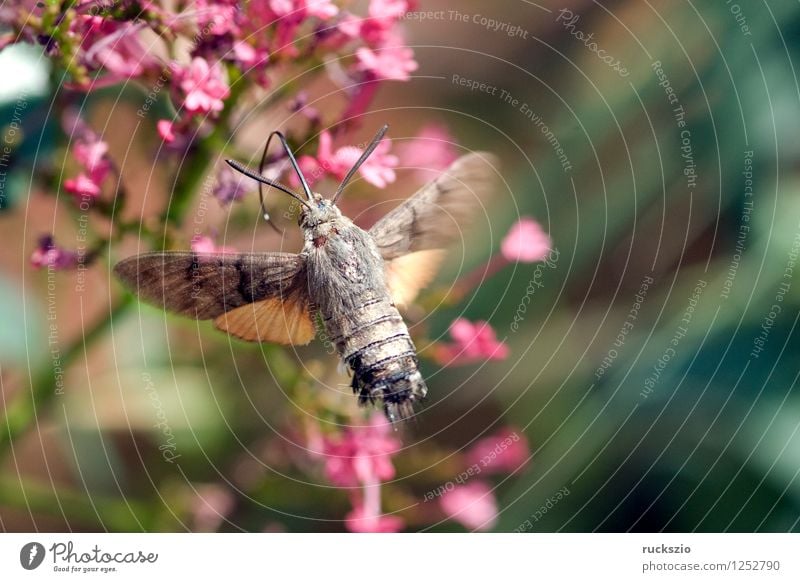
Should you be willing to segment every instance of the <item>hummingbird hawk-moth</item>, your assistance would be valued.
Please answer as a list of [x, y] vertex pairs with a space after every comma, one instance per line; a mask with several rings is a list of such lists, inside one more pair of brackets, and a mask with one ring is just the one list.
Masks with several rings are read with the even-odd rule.
[[201, 320], [212, 320], [217, 328], [243, 340], [298, 345], [308, 344], [315, 335], [318, 314], [329, 337], [352, 374], [352, 387], [361, 404], [379, 403], [391, 422], [412, 416], [414, 403], [426, 397], [427, 388], [419, 370], [415, 346], [398, 308], [408, 304], [434, 276], [448, 246], [455, 240], [492, 191], [497, 164], [494, 156], [481, 152], [470, 153], [455, 161], [446, 171], [378, 221], [366, 232], [339, 211], [337, 202], [349, 180], [380, 142], [388, 127], [384, 125], [343, 180], [330, 200], [311, 190], [281, 132], [276, 132], [304, 190], [302, 196], [288, 187], [229, 159], [230, 166], [252, 178], [291, 196], [300, 203], [299, 225], [304, 235], [304, 248], [297, 254], [278, 252], [206, 254], [191, 252], [153, 252], [126, 258], [113, 268], [117, 276], [143, 300], [182, 315]]

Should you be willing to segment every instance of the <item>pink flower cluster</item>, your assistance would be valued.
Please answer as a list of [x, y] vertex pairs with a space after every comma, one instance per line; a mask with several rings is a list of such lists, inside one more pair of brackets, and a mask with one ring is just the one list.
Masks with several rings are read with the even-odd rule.
[[397, 32], [395, 25], [414, 5], [407, 0], [370, 0], [367, 18], [360, 18], [353, 15], [347, 15], [338, 23], [339, 30], [349, 37], [364, 39], [369, 46], [359, 48], [356, 52], [358, 62], [356, 69], [365, 73], [369, 79], [377, 79], [407, 81], [418, 66], [413, 56], [413, 51], [404, 44], [402, 35]]
[[441, 344], [437, 346], [435, 353], [436, 360], [442, 365], [447, 366], [468, 364], [488, 360], [502, 360], [508, 357], [510, 350], [506, 344], [497, 340], [496, 333], [489, 323], [484, 321], [471, 322], [463, 318], [458, 318], [451, 325], [449, 331], [454, 342], [449, 344]]
[[360, 487], [360, 491], [351, 495], [353, 509], [345, 518], [346, 527], [353, 532], [396, 532], [403, 528], [403, 520], [399, 517], [382, 514], [380, 497], [381, 483], [392, 479], [396, 473], [390, 457], [401, 449], [401, 442], [394, 434], [391, 426], [382, 414], [376, 412], [365, 426], [348, 427], [335, 438], [325, 438], [323, 442], [323, 453], [325, 460], [325, 472], [327, 477], [333, 484], [344, 487]]
[[31, 265], [36, 269], [47, 268], [52, 268], [56, 270], [62, 270], [74, 268], [78, 265], [79, 257], [77, 253], [62, 248], [57, 246], [52, 236], [45, 235], [40, 238], [36, 248], [30, 258]]
[[181, 103], [186, 112], [192, 115], [206, 115], [218, 113], [224, 108], [224, 101], [231, 93], [222, 66], [218, 63], [211, 64], [202, 57], [194, 57], [188, 65], [184, 66], [173, 63], [171, 67], [172, 72], [173, 88], [176, 94], [176, 102]]
[[[452, 488], [448, 488], [440, 498], [439, 505], [444, 514], [472, 530], [490, 530], [495, 526], [498, 518], [497, 502], [489, 484], [478, 476]], [[495, 473], [513, 473], [520, 469], [531, 457], [526, 439], [519, 432], [506, 428], [493, 435], [481, 439], [467, 451], [466, 460], [475, 475]]]
[[[343, 146], [334, 150], [332, 143], [333, 139], [329, 131], [323, 131], [320, 135], [318, 151], [316, 157], [305, 155], [298, 160], [304, 173], [309, 180], [315, 181], [327, 174], [340, 182], [362, 154], [362, 150], [354, 146]], [[391, 146], [390, 140], [384, 139], [359, 169], [360, 175], [369, 183], [379, 188], [383, 188], [397, 179], [394, 169], [400, 161], [397, 156], [389, 153]]]
[[77, 203], [92, 202], [100, 196], [102, 185], [112, 168], [112, 164], [108, 155], [108, 144], [104, 141], [82, 120], [71, 111], [65, 119], [65, 129], [73, 140], [72, 155], [81, 166], [82, 170], [77, 176], [64, 180], [64, 189], [75, 197]]
[[[362, 94], [355, 102], [365, 107], [374, 92], [376, 80], [406, 80], [417, 67], [412, 50], [405, 46], [399, 24], [403, 16], [414, 4], [409, 0], [370, 0], [366, 16], [360, 16], [343, 9], [331, 0], [268, 0], [244, 3], [233, 0], [197, 0], [189, 10], [175, 12], [171, 4], [151, 1], [133, 5], [142, 11], [100, 10], [95, 2], [88, 0], [67, 3], [57, 24], [45, 28], [51, 19], [42, 18], [43, 4], [27, 0], [0, 12], [0, 21], [13, 28], [3, 45], [20, 40], [44, 43], [49, 53], [65, 63], [73, 81], [71, 87], [87, 90], [115, 83], [138, 80], [151, 89], [166, 82], [178, 114], [175, 120], [161, 120], [158, 129], [164, 141], [175, 146], [186, 144], [177, 137], [192, 134], [193, 125], [220, 114], [231, 94], [231, 79], [267, 87], [272, 84], [271, 72], [283, 64], [293, 65], [300, 57], [308, 60], [323, 59], [338, 52], [347, 57], [345, 71], [351, 78], [343, 83], [348, 92]], [[165, 63], [163, 54], [176, 54], [177, 41], [182, 38], [191, 40], [189, 59]], [[370, 179], [375, 183], [387, 181], [388, 171], [373, 171]], [[85, 179], [73, 184], [77, 188], [92, 187]]]
[[77, 60], [90, 71], [102, 71], [104, 75], [92, 81], [95, 86], [103, 86], [143, 76], [148, 73], [156, 72], [160, 67], [160, 62], [141, 41], [140, 35], [145, 25], [128, 22], [120, 22], [97, 15], [78, 13], [72, 23], [70, 32], [78, 41], [80, 48]]
[[[523, 217], [513, 225], [502, 241], [500, 252], [491, 257], [488, 262], [461, 278], [455, 287], [454, 295], [459, 298], [482, 283], [485, 279], [511, 263], [518, 262], [534, 262], [547, 260], [551, 253], [552, 241], [539, 224], [533, 218]], [[458, 318], [450, 325], [449, 332], [453, 342], [434, 345], [433, 357], [440, 365], [447, 366], [468, 364], [489, 360], [504, 360], [510, 355], [510, 349], [505, 343], [497, 339], [496, 333], [489, 323], [484, 321], [471, 322], [463, 318]]]

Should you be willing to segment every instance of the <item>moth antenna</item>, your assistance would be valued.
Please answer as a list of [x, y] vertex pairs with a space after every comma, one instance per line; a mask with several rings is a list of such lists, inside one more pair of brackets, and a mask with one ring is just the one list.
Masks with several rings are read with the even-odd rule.
[[226, 161], [233, 169], [259, 182], [275, 188], [291, 196], [310, 209], [309, 204], [296, 193], [279, 182], [272, 180], [248, 168], [236, 160], [227, 159]]
[[[277, 135], [293, 167], [301, 182], [305, 194], [308, 201], [313, 201], [313, 196], [310, 188], [293, 154], [283, 133], [279, 131], [273, 131], [270, 135], [267, 145], [268, 147], [269, 141], [273, 136]], [[266, 155], [266, 147], [265, 151], [264, 155]]]
[[348, 172], [339, 186], [331, 202], [335, 205], [347, 184], [360, 167], [368, 158], [376, 148], [385, 134], [388, 130], [389, 126], [386, 123], [377, 133], [360, 157]]
[[[263, 217], [275, 232], [283, 236], [284, 232], [279, 229], [276, 224], [272, 221], [268, 211], [265, 205], [265, 199], [263, 183], [259, 181], [258, 184], [260, 205]], [[259, 174], [263, 175], [265, 169], [267, 157], [271, 140], [274, 134], [271, 134], [266, 142], [259, 165]]]

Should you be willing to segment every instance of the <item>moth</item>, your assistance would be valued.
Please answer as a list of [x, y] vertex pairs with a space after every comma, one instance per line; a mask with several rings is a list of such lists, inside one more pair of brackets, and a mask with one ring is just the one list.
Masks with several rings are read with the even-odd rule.
[[389, 127], [382, 127], [329, 199], [311, 190], [283, 134], [273, 131], [278, 136], [303, 188], [302, 194], [233, 160], [226, 160], [233, 168], [255, 180], [291, 196], [300, 204], [298, 223], [305, 239], [301, 253], [272, 252], [209, 254], [189, 252], [152, 252], [123, 259], [113, 271], [140, 299], [172, 312], [200, 320], [213, 320], [215, 327], [241, 340], [297, 345], [307, 344], [314, 338], [318, 316], [339, 355], [352, 374], [352, 387], [361, 405], [380, 404], [391, 423], [414, 415], [414, 404], [425, 398], [428, 389], [419, 369], [416, 349], [399, 309], [408, 304], [434, 277], [449, 245], [460, 238], [493, 189], [498, 161], [490, 153], [472, 152], [455, 161], [448, 169], [365, 231], [343, 214], [337, 204], [350, 179], [378, 145]]

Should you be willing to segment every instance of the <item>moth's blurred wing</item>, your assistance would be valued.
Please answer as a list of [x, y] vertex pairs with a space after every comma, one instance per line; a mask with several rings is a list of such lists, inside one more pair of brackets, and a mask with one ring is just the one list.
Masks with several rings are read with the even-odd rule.
[[496, 188], [499, 162], [491, 153], [475, 152], [460, 158], [436, 179], [425, 186], [413, 196], [387, 214], [369, 230], [386, 262], [386, 274], [387, 284], [397, 306], [405, 306], [415, 298], [421, 289], [428, 285], [434, 278], [444, 257], [444, 249], [463, 236], [477, 214], [484, 210], [487, 201]]
[[373, 237], [384, 259], [388, 261], [409, 253], [432, 249], [444, 249], [464, 235], [464, 229], [470, 225], [478, 213], [482, 211], [490, 195], [495, 189], [499, 166], [497, 158], [491, 154], [483, 152], [475, 152], [460, 158], [437, 178], [422, 188], [414, 195], [380, 219], [369, 231]]
[[417, 297], [418, 293], [434, 280], [446, 253], [443, 249], [430, 249], [406, 254], [385, 262], [385, 270], [386, 282], [396, 307], [406, 307]]
[[295, 254], [283, 253], [200, 254], [189, 252], [158, 252], [133, 256], [118, 263], [113, 270], [117, 276], [142, 300], [178, 314], [203, 320], [213, 319], [216, 327], [241, 339], [289, 344], [307, 344], [313, 337], [315, 331], [307, 292], [304, 257]]

